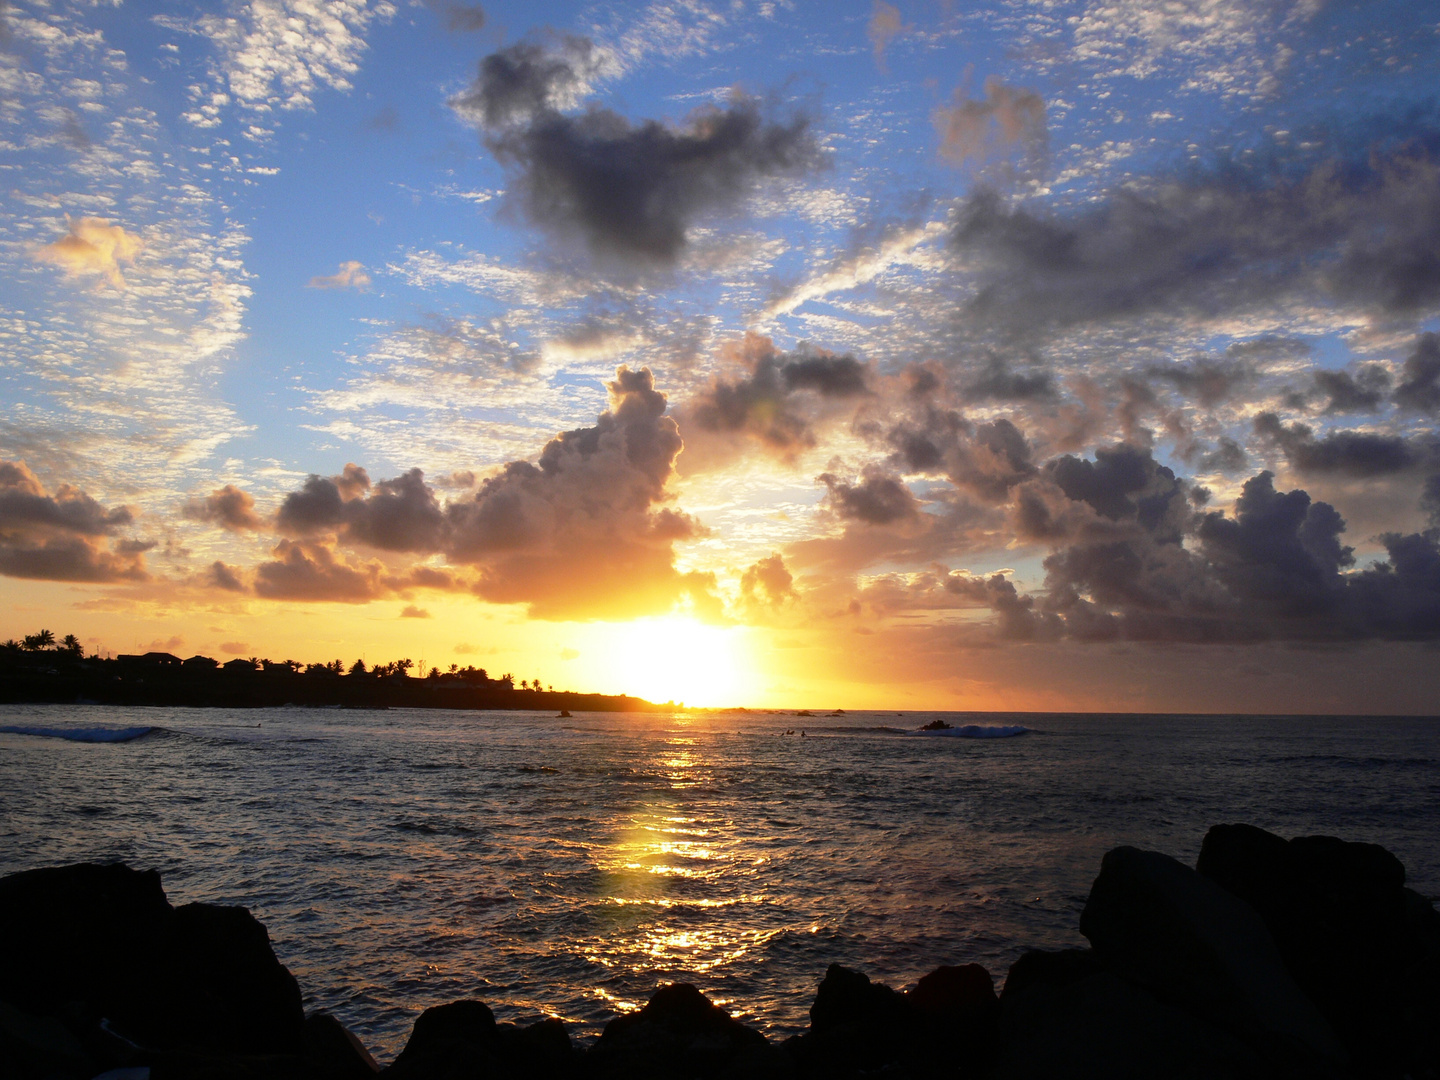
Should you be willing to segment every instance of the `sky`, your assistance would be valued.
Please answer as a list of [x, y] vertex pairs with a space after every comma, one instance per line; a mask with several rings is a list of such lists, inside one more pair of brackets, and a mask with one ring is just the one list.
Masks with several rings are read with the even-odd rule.
[[1440, 12], [1424, 1], [1254, 0], [601, 4], [274, 0], [192, 3], [0, 0], [0, 637], [73, 632], [92, 650], [475, 666], [561, 687], [720, 706], [1309, 713], [1440, 712], [1440, 114], [1435, 95]]

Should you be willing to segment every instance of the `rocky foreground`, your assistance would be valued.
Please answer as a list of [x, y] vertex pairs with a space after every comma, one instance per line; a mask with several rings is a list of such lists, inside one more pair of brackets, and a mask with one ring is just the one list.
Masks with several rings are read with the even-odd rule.
[[87, 1080], [115, 1069], [112, 1079], [365, 1080], [378, 1074], [398, 1080], [762, 1078], [927, 1077], [1025, 1078], [1440, 1077], [1440, 919], [1429, 900], [1406, 888], [1403, 864], [1382, 847], [1319, 836], [1287, 840], [1245, 824], [1210, 829], [1194, 870], [1163, 854], [1122, 847], [1106, 855], [1079, 922], [1091, 949], [1028, 952], [1012, 966], [997, 997], [990, 974], [978, 965], [940, 967], [903, 993], [834, 964], [819, 984], [808, 1031], [778, 1044], [740, 1023], [686, 983], [660, 987], [644, 1009], [613, 1019], [593, 1046], [579, 1048], [558, 1020], [499, 1024], [481, 1001], [455, 1001], [422, 1012], [400, 1057], [382, 1070], [353, 1035], [326, 1013], [303, 1014], [298, 983], [275, 957], [264, 928], [244, 908], [167, 903], [158, 874], [110, 864], [32, 870], [0, 879], [0, 1076], [22, 1080]]

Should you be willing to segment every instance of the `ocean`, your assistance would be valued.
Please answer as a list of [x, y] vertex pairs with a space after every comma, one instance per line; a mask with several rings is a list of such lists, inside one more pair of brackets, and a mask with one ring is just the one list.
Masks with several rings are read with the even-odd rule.
[[[1243, 820], [1287, 836], [1323, 833], [1384, 844], [1406, 864], [1412, 889], [1440, 895], [1440, 720], [1403, 718], [855, 713], [831, 717], [759, 712], [545, 715], [505, 712], [178, 709], [0, 705], [0, 872], [82, 861], [117, 861], [161, 871], [169, 899], [245, 905], [266, 925], [278, 956], [299, 979], [308, 1008], [331, 1010], [384, 1062], [395, 1056], [423, 1007], [472, 996], [486, 1001], [501, 1019], [556, 1015], [583, 1039], [667, 981], [686, 980], [775, 1038], [803, 1029], [819, 978], [836, 961], [902, 988], [938, 965], [980, 962], [999, 980], [1025, 948], [1082, 945], [1077, 919], [1104, 852], [1123, 843], [1164, 851], [1192, 864], [1208, 825]], [[912, 730], [940, 717], [977, 730], [928, 736]]]

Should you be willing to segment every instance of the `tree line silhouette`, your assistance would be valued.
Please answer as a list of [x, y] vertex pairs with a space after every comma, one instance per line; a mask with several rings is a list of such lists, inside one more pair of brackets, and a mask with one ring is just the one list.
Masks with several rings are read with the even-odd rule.
[[368, 666], [362, 657], [347, 665], [341, 659], [307, 664], [291, 659], [276, 661], [254, 656], [223, 662], [199, 654], [185, 659], [162, 651], [104, 657], [92, 652], [88, 657], [78, 637], [71, 633], [58, 640], [52, 631], [46, 629], [0, 643], [0, 702], [69, 702], [111, 704], [251, 707], [289, 705], [370, 708], [403, 707], [482, 709], [582, 709], [588, 711], [636, 711], [655, 707], [639, 698], [558, 691], [538, 678], [516, 680], [510, 672], [493, 679], [485, 669], [451, 663], [446, 671], [432, 665], [424, 675], [411, 676], [416, 664], [409, 657]]

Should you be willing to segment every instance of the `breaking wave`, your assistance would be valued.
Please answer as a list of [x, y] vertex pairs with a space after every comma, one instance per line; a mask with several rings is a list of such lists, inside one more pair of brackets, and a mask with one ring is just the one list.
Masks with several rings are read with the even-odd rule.
[[25, 735], [47, 738], [57, 738], [69, 741], [95, 743], [129, 742], [163, 730], [154, 726], [139, 726], [115, 728], [99, 727], [80, 728], [10, 725], [0, 727], [0, 733]]
[[1027, 734], [1030, 729], [1021, 725], [963, 725], [952, 727], [927, 730], [923, 729], [906, 732], [911, 735], [982, 739], [989, 738], [1006, 738]]

